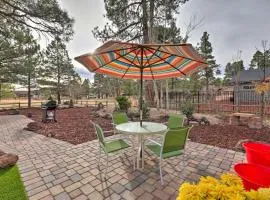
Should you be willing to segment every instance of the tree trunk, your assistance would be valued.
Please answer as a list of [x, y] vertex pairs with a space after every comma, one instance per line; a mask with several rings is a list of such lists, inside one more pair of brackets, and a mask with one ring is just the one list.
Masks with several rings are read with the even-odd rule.
[[153, 80], [154, 90], [154, 97], [157, 109], [159, 110], [160, 106], [159, 108], [160, 103], [159, 100], [158, 88], [156, 80]]
[[0, 101], [1, 103], [2, 95], [2, 83], [0, 81]]
[[27, 78], [28, 93], [27, 95], [28, 99], [28, 108], [31, 108], [31, 73], [29, 68], [28, 70], [28, 78], [27, 76], [28, 80]]
[[149, 31], [149, 39], [150, 43], [156, 42], [153, 34], [154, 30], [153, 31], [154, 23], [154, 0], [150, 0], [149, 17], [149, 28], [150, 26]]
[[168, 79], [164, 80], [166, 81], [166, 110], [170, 109], [169, 108], [169, 90]]
[[163, 108], [163, 80], [161, 80], [160, 83], [160, 108]]
[[264, 115], [265, 104], [264, 97], [265, 93], [263, 91], [261, 94], [261, 103], [260, 116], [263, 117]]
[[61, 104], [60, 87], [60, 70], [58, 66], [58, 70], [57, 74], [58, 72], [57, 77], [57, 96], [58, 104]]
[[143, 43], [145, 44], [149, 43], [149, 37], [148, 22], [148, 13], [147, 0], [142, 0], [142, 9], [143, 13], [142, 18], [142, 22], [143, 28], [142, 26], [143, 36]]
[[207, 101], [209, 101], [209, 77], [206, 76], [206, 93]]

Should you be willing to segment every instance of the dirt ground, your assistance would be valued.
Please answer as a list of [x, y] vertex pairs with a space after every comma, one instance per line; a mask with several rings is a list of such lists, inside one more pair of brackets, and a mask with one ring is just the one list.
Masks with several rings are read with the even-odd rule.
[[[40, 108], [22, 109], [19, 113], [27, 116], [28, 112], [32, 113], [32, 119], [38, 123], [42, 128], [36, 131], [39, 134], [51, 137], [71, 143], [76, 145], [91, 140], [96, 139], [94, 129], [89, 120], [91, 120], [99, 124], [106, 131], [112, 131], [110, 132], [106, 132], [105, 136], [113, 135], [113, 128], [111, 119], [106, 119], [99, 117], [95, 117], [94, 112], [95, 107], [86, 107], [82, 108], [70, 108], [57, 110], [56, 114], [57, 122], [55, 123], [45, 123], [41, 122], [42, 116], [42, 111]], [[266, 127], [260, 130], [256, 130], [243, 126], [234, 126], [227, 124], [228, 123], [218, 116], [206, 114], [194, 114], [195, 118], [199, 118], [203, 116], [207, 117], [210, 122], [211, 126], [203, 126], [195, 125], [191, 131], [189, 137], [192, 141], [211, 145], [230, 149], [234, 149], [239, 140], [243, 140], [246, 139], [260, 141], [270, 143], [270, 128]], [[165, 111], [163, 110], [159, 111], [155, 110], [151, 110], [151, 117], [150, 121], [160, 122], [166, 120], [165, 116], [170, 111]], [[4, 115], [8, 114], [8, 110], [4, 112], [0, 112], [0, 115]]]

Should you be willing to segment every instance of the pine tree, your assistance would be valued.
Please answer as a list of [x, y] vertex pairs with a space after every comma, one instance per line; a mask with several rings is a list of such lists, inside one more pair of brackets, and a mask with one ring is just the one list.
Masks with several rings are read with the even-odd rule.
[[38, 78], [39, 68], [40, 57], [40, 53], [39, 51], [40, 47], [37, 43], [37, 41], [32, 37], [34, 36], [29, 35], [28, 40], [28, 42], [26, 46], [25, 51], [27, 54], [26, 58], [24, 59], [23, 66], [20, 67], [18, 71], [18, 82], [22, 84], [27, 86], [28, 94], [27, 93], [28, 101], [28, 108], [32, 107], [31, 106], [31, 96], [32, 96], [31, 92], [31, 88], [36, 86], [37, 85], [36, 78]]
[[270, 67], [270, 50], [268, 49], [267, 49], [263, 52], [259, 50], [256, 51], [253, 56], [249, 66], [250, 66], [250, 69], [263, 69], [265, 67]]
[[104, 0], [106, 12], [105, 16], [109, 21], [102, 30], [96, 26], [92, 32], [93, 32], [94, 37], [102, 41], [105, 41], [111, 39], [118, 39], [128, 41], [141, 41], [148, 44], [151, 39], [152, 28], [153, 28], [155, 24], [160, 24], [160, 21], [164, 19], [163, 16], [165, 16], [164, 12], [167, 12], [167, 19], [171, 18], [177, 11], [178, 7], [183, 4], [188, 0], [167, 0], [165, 4], [163, 0], [140, 0], [136, 1], [132, 0]]
[[74, 76], [75, 75], [74, 68], [72, 64], [67, 51], [66, 46], [60, 38], [57, 38], [51, 42], [43, 53], [43, 61], [40, 72], [42, 78], [38, 81], [43, 85], [48, 85], [53, 87], [56, 91], [57, 98], [59, 105], [61, 102], [61, 93], [63, 92], [64, 88]]
[[236, 76], [239, 72], [244, 70], [244, 67], [243, 60], [239, 60], [239, 61], [230, 62], [226, 64], [225, 69], [224, 79], [225, 83], [229, 83], [235, 75]]
[[[68, 14], [68, 13], [61, 8], [57, 0], [13, 0], [15, 1], [7, 0], [1, 0], [0, 5], [0, 21], [11, 24], [13, 26], [22, 25], [31, 29], [31, 30], [51, 36], [61, 35], [67, 38], [71, 38], [69, 37], [72, 36], [73, 32], [72, 28], [74, 21]], [[2, 31], [0, 26], [0, 35]]]
[[65, 91], [69, 93], [67, 95], [72, 99], [77, 99], [81, 98], [84, 94], [83, 88], [82, 85], [81, 77], [78, 75], [80, 74], [74, 73], [75, 74], [71, 77], [70, 78], [68, 82], [65, 87]]
[[200, 53], [205, 59], [208, 63], [208, 67], [204, 70], [204, 74], [206, 85], [206, 93], [208, 97], [209, 91], [209, 85], [214, 78], [214, 75], [220, 73], [219, 68], [218, 70], [219, 65], [216, 64], [216, 61], [213, 55], [212, 54], [213, 50], [211, 42], [209, 40], [209, 34], [206, 32], [204, 32], [199, 45], [199, 51]]
[[81, 87], [82, 87], [82, 91], [83, 97], [84, 95], [87, 99], [90, 94], [90, 83], [89, 79], [85, 79], [82, 84]]
[[261, 68], [259, 67], [263, 65], [262, 61], [263, 63], [263, 53], [261, 51], [257, 50], [254, 54], [251, 61], [250, 62], [250, 69], [256, 69]]
[[104, 87], [104, 75], [96, 73], [94, 76], [94, 81], [93, 86], [95, 94], [97, 94], [98, 98], [101, 98], [102, 96], [102, 91]]

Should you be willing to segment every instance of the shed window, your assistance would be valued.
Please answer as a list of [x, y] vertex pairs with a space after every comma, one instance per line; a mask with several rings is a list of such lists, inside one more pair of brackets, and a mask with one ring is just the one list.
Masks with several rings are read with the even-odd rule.
[[253, 85], [246, 85], [242, 87], [244, 88], [242, 89], [247, 90], [252, 90], [256, 87]]

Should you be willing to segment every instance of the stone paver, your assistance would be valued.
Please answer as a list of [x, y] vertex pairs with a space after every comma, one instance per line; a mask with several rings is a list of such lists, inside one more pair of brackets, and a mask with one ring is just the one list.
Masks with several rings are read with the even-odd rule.
[[223, 172], [231, 171], [233, 164], [244, 160], [244, 154], [242, 153], [198, 143], [188, 142], [185, 155], [169, 159], [163, 162], [164, 180], [164, 186], [160, 186], [159, 172], [156, 165], [157, 161], [155, 157], [146, 152], [146, 160], [145, 169], [133, 171], [132, 162], [133, 164], [132, 150], [126, 152], [128, 156], [124, 155], [120, 157], [116, 155], [111, 155], [109, 163], [109, 168], [106, 181], [104, 181], [105, 163], [104, 157], [101, 158], [101, 172], [98, 168], [97, 162], [98, 148], [98, 144], [96, 140], [77, 145], [73, 145], [62, 141], [40, 135], [22, 129], [32, 120], [20, 115], [13, 116], [0, 116], [0, 149], [8, 152], [15, 153], [19, 155], [18, 165], [30, 200], [44, 200], [95, 199], [141, 199], [145, 200], [156, 199], [175, 199], [180, 185], [185, 181], [197, 182], [201, 175], [219, 176]]

